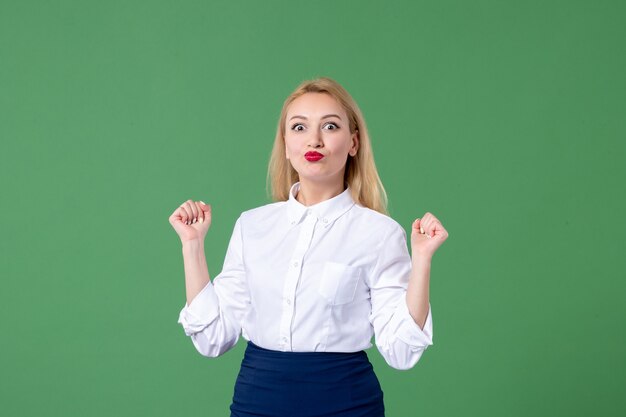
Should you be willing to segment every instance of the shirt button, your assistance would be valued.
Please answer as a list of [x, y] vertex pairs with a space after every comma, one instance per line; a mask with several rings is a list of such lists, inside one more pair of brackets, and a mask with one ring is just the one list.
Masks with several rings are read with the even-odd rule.
[[291, 303], [291, 300], [290, 299], [286, 299], [287, 306], [288, 305], [292, 304]]
[[323, 223], [327, 224], [328, 223], [328, 219], [326, 218], [324, 218], [323, 221]]
[[293, 267], [298, 267], [299, 263], [298, 261], [294, 261], [293, 263]]
[[288, 340], [287, 337], [283, 337], [282, 340], [284, 343], [287, 343]]
[[296, 222], [295, 221], [291, 221], [291, 225], [295, 225]]

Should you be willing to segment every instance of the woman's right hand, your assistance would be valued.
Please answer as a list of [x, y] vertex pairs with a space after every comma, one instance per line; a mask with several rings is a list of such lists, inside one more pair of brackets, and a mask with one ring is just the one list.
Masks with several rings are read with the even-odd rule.
[[203, 241], [211, 224], [211, 206], [206, 204], [201, 201], [195, 202], [191, 200], [187, 200], [175, 210], [169, 218], [170, 223], [177, 233], [183, 243], [187, 241], [196, 240]]

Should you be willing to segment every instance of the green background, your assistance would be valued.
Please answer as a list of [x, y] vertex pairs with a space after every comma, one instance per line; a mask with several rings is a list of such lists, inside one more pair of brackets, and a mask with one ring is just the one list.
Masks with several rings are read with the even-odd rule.
[[378, 167], [389, 195], [391, 215], [408, 229], [412, 220], [430, 210], [451, 234], [432, 260], [431, 293], [435, 331], [434, 342], [413, 370], [399, 371], [388, 367], [374, 347], [368, 351], [384, 390], [388, 416], [624, 416], [626, 376], [624, 219], [626, 59], [626, 3], [619, 1], [385, 1], [246, 2], [236, 1], [0, 1], [0, 176], [2, 194], [0, 288], [0, 414], [7, 416], [226, 416], [244, 347], [242, 341], [218, 360], [199, 356], [176, 320], [185, 300], [181, 245], [167, 218], [185, 199], [201, 199], [214, 205], [214, 220], [205, 245], [211, 275], [219, 272], [233, 225], [240, 212], [269, 202], [265, 190], [266, 168], [281, 103], [301, 80], [326, 74], [342, 83], [360, 104], [370, 128]]

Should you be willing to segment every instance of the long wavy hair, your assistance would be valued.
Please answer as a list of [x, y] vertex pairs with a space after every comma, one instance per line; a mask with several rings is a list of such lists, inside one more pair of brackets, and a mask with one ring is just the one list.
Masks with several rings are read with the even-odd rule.
[[339, 83], [327, 77], [322, 77], [302, 82], [285, 100], [279, 117], [274, 144], [268, 168], [267, 183], [273, 201], [286, 201], [289, 197], [289, 191], [292, 185], [299, 180], [298, 174], [286, 157], [285, 143], [286, 119], [287, 111], [291, 103], [299, 97], [307, 93], [324, 93], [333, 97], [343, 108], [348, 116], [350, 133], [358, 132], [359, 145], [355, 156], [348, 156], [344, 176], [344, 183], [350, 187], [353, 200], [359, 204], [387, 215], [387, 198], [385, 190], [377, 171], [368, 132], [362, 112], [352, 97]]

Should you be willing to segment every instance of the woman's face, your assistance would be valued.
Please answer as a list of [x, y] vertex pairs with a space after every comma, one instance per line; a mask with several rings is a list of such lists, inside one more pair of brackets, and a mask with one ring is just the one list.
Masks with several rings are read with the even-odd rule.
[[348, 155], [354, 156], [358, 148], [358, 133], [350, 133], [348, 117], [342, 106], [331, 96], [325, 93], [305, 93], [290, 104], [287, 111], [285, 131], [285, 141], [286, 155], [294, 169], [298, 172], [300, 180], [320, 182], [343, 186], [344, 171]]

